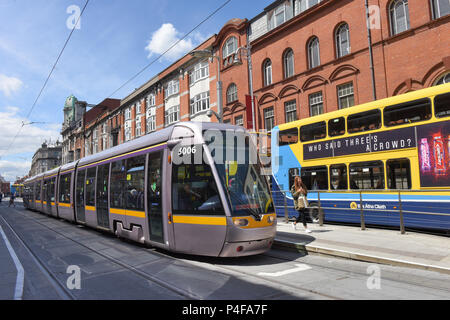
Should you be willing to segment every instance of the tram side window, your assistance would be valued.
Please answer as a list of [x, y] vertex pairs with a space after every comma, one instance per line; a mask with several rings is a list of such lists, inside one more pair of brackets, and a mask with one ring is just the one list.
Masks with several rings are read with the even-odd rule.
[[56, 178], [52, 178], [50, 184], [50, 190], [49, 195], [50, 193], [50, 200], [51, 202], [55, 202], [55, 184]]
[[301, 177], [303, 182], [306, 186], [308, 190], [328, 190], [328, 175], [327, 171], [328, 171], [326, 166], [321, 166], [319, 167], [301, 168]]
[[354, 133], [366, 131], [379, 129], [381, 126], [381, 112], [378, 108], [377, 110], [373, 110], [352, 115], [348, 117], [347, 121], [348, 133]]
[[388, 187], [390, 189], [394, 189], [398, 190], [405, 189], [411, 189], [411, 174], [410, 163], [409, 159], [396, 159], [394, 160], [388, 160], [386, 164], [387, 171]]
[[450, 115], [450, 93], [445, 93], [447, 94], [442, 94], [435, 97], [435, 114], [437, 118], [449, 117]]
[[[172, 178], [172, 197], [174, 214], [214, 215], [223, 215], [224, 211], [215, 181], [210, 166], [206, 164], [195, 165], [191, 164], [183, 164], [181, 165], [173, 165]], [[233, 181], [230, 179], [229, 183], [232, 188]], [[237, 183], [240, 181], [234, 181]]]
[[87, 169], [86, 178], [86, 186], [85, 190], [86, 196], [85, 194], [86, 200], [86, 206], [95, 206], [95, 191], [96, 171], [97, 167], [95, 167]]
[[329, 120], [328, 124], [328, 128], [329, 136], [332, 137], [343, 135], [345, 134], [345, 118], [343, 117], [339, 117], [341, 118], [337, 118]]
[[41, 199], [41, 189], [42, 181], [38, 181], [35, 186], [35, 192], [36, 200], [40, 201]]
[[60, 178], [59, 198], [59, 202], [69, 204], [70, 202], [70, 187], [71, 177], [71, 173], [65, 175], [62, 175]]
[[354, 163], [350, 164], [350, 188], [353, 190], [359, 190], [380, 189], [384, 189], [384, 166], [382, 161], [374, 161], [370, 162]]
[[293, 129], [284, 130], [279, 132], [279, 146], [281, 146], [298, 143], [298, 128], [291, 128]]
[[326, 137], [326, 121], [321, 121], [323, 122], [319, 122], [307, 125], [301, 127], [300, 132], [300, 137], [302, 142], [312, 141], [315, 140], [322, 139]]
[[142, 211], [146, 210], [144, 209], [145, 173], [145, 156], [137, 156], [139, 157], [130, 158], [126, 160], [127, 164], [126, 181], [126, 190], [125, 188], [126, 196], [126, 208], [130, 210]]
[[330, 189], [333, 190], [346, 190], [348, 189], [347, 178], [347, 166], [344, 164], [337, 164], [339, 165], [334, 165], [330, 166]]
[[397, 105], [389, 106], [384, 109], [384, 122], [385, 126], [394, 126], [422, 121], [426, 120], [431, 119], [431, 102], [429, 98], [426, 98]]
[[120, 160], [112, 163], [111, 171], [110, 190], [111, 194], [110, 201], [110, 207], [118, 209], [125, 209], [124, 191], [126, 188], [126, 165], [125, 160]]

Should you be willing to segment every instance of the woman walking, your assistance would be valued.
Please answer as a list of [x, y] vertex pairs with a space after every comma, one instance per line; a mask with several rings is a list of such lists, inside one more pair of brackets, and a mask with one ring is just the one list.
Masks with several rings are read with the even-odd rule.
[[308, 205], [307, 198], [307, 194], [308, 191], [300, 176], [296, 176], [293, 185], [291, 189], [291, 193], [293, 196], [295, 209], [299, 212], [299, 214], [295, 222], [291, 223], [293, 228], [295, 231], [297, 222], [302, 221], [303, 225], [305, 229], [306, 233], [312, 233], [307, 227], [305, 210]]

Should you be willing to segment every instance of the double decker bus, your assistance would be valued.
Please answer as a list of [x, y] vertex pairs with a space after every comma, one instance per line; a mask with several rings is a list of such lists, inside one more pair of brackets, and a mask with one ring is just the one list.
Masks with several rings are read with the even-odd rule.
[[310, 205], [309, 215], [314, 222], [321, 210], [326, 221], [352, 223], [360, 223], [360, 212], [364, 211], [365, 223], [384, 226], [399, 226], [401, 213], [405, 227], [413, 228], [450, 230], [450, 84], [445, 84], [336, 111], [281, 125], [272, 130], [272, 187], [274, 202], [278, 216], [285, 216], [284, 205], [288, 204], [290, 217], [296, 215], [290, 190], [295, 176], [299, 174], [309, 190], [308, 197]]

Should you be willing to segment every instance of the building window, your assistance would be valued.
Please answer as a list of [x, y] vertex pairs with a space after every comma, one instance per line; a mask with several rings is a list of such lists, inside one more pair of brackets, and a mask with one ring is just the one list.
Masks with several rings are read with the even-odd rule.
[[235, 125], [241, 126], [245, 125], [244, 124], [243, 116], [239, 116], [235, 118]]
[[132, 122], [129, 121], [125, 122], [125, 126], [124, 130], [125, 136], [125, 141], [127, 141], [131, 140], [131, 123]]
[[320, 65], [320, 58], [319, 39], [316, 37], [314, 37], [309, 41], [308, 46], [308, 56], [309, 68], [311, 69], [316, 67]]
[[135, 132], [136, 137], [142, 136], [141, 135], [141, 117], [137, 117], [136, 122], [136, 130], [135, 128], [136, 134]]
[[271, 30], [279, 26], [288, 20], [292, 18], [293, 14], [293, 11], [291, 6], [291, 2], [289, 1], [290, 2], [286, 2], [279, 6], [274, 10], [268, 13], [267, 18], [268, 16], [268, 22], [269, 30]]
[[171, 96], [179, 93], [179, 81], [178, 79], [170, 81], [166, 86], [165, 93], [165, 98], [167, 98]]
[[319, 0], [296, 0], [296, 14], [298, 14], [306, 10], [319, 3], [321, 1]]
[[151, 132], [156, 131], [156, 107], [152, 107], [147, 110], [147, 117], [146, 121], [147, 133]]
[[226, 42], [222, 49], [223, 52], [224, 66], [228, 66], [227, 65], [232, 63], [232, 59], [226, 59], [228, 58], [236, 53], [238, 46], [238, 41], [236, 37], [232, 36]]
[[198, 113], [209, 109], [210, 107], [210, 95], [209, 91], [197, 95], [192, 99], [190, 100], [191, 114], [192, 115], [194, 115]]
[[437, 19], [446, 15], [450, 14], [450, 1], [446, 0], [432, 0], [433, 16], [434, 19]]
[[436, 81], [435, 85], [440, 85], [448, 83], [450, 83], [450, 73], [448, 73], [444, 75]]
[[155, 95], [153, 94], [149, 94], [147, 97], [147, 108], [154, 106], [155, 106]]
[[227, 103], [231, 103], [238, 100], [237, 92], [237, 88], [236, 84], [233, 83], [228, 87], [227, 92]]
[[272, 107], [264, 109], [264, 116], [265, 128], [267, 131], [271, 131], [275, 125], [274, 113], [274, 109], [275, 108]]
[[127, 108], [126, 110], [125, 108], [125, 121], [130, 120], [131, 120], [131, 108]]
[[136, 115], [141, 114], [141, 104], [142, 103], [138, 102], [136, 104]]
[[297, 119], [296, 101], [294, 100], [290, 101], [285, 103], [285, 107], [286, 123], [287, 123], [298, 120]]
[[350, 83], [344, 84], [337, 87], [338, 95], [338, 97], [339, 109], [342, 109], [354, 106], [354, 93], [353, 84], [351, 81]]
[[165, 122], [166, 126], [170, 125], [180, 120], [179, 119], [180, 106], [179, 105], [170, 108], [165, 111]]
[[268, 86], [272, 84], [272, 64], [270, 59], [268, 59], [264, 62], [263, 66], [264, 82], [264, 86]]
[[398, 34], [409, 29], [410, 25], [409, 17], [408, 0], [396, 0], [391, 3], [390, 8], [391, 35], [395, 35]]
[[284, 54], [284, 59], [283, 57], [284, 63], [284, 73], [285, 78], [288, 78], [293, 76], [294, 74], [294, 54], [291, 48]]
[[192, 85], [196, 82], [206, 78], [209, 77], [209, 65], [208, 61], [203, 61], [203, 62], [196, 64], [193, 70], [189, 72], [189, 75], [190, 85]]
[[323, 113], [323, 97], [322, 92], [319, 92], [309, 95], [310, 111], [310, 115], [313, 116], [319, 115]]
[[349, 54], [350, 52], [350, 44], [349, 29], [348, 25], [344, 23], [337, 29], [335, 37], [336, 38], [337, 58], [339, 58]]

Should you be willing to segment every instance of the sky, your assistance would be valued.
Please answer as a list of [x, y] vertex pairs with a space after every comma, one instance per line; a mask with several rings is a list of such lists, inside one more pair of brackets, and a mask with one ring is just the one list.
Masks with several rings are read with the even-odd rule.
[[[87, 0], [0, 0], [0, 175], [10, 182], [29, 173], [33, 155], [43, 142], [61, 141], [60, 132], [63, 120], [63, 106], [67, 97], [73, 94], [80, 100], [93, 104], [99, 103], [106, 98], [122, 99], [208, 38], [219, 31], [231, 18], [252, 19], [274, 0], [233, 0], [160, 59], [159, 55], [227, 1], [223, 0], [194, 1], [172, 0], [90, 0], [48, 83], [33, 109], [32, 107], [48, 75]], [[156, 61], [145, 72], [111, 96], [121, 86], [152, 61]], [[13, 145], [10, 144], [21, 129]]]

